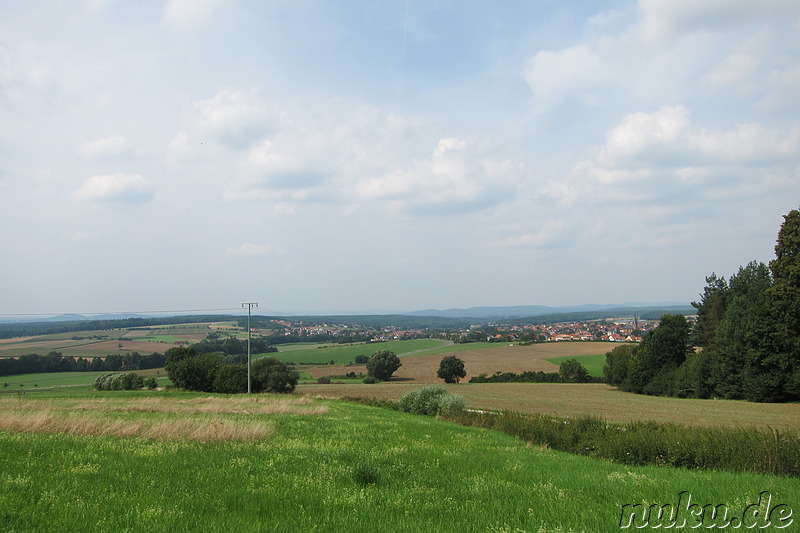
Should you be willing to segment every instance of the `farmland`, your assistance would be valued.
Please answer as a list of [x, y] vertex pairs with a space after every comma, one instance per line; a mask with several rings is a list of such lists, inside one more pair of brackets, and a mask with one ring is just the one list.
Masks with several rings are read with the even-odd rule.
[[52, 351], [61, 352], [64, 356], [79, 357], [100, 357], [112, 354], [123, 354], [135, 351], [144, 354], [155, 352], [161, 353], [174, 346], [176, 341], [196, 342], [205, 338], [207, 334], [216, 329], [212, 323], [200, 323], [196, 324], [174, 325], [156, 327], [83, 331], [4, 339], [0, 339], [0, 356], [11, 357], [34, 353], [46, 354]]
[[[424, 383], [438, 383], [442, 381], [435, 375], [442, 357], [446, 355], [456, 355], [465, 362], [467, 374], [465, 381], [482, 373], [492, 374], [497, 371], [510, 372], [536, 371], [558, 372], [558, 365], [547, 360], [556, 357], [566, 358], [593, 355], [609, 351], [614, 346], [608, 343], [592, 342], [567, 342], [563, 343], [544, 343], [525, 346], [494, 343], [475, 343], [441, 346], [423, 353], [402, 357], [403, 366], [394, 374], [393, 381]], [[341, 369], [322, 367], [310, 369], [309, 372], [316, 377], [341, 373]], [[351, 368], [356, 372], [366, 370], [363, 366]]]

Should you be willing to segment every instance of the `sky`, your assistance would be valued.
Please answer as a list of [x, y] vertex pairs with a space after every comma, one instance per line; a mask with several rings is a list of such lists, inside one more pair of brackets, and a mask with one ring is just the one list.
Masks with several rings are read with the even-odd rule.
[[800, 206], [800, 4], [795, 0], [486, 1], [468, 0], [173, 0], [128, 2], [121, 0], [0, 1], [0, 314], [104, 313], [240, 308], [242, 302], [259, 302], [259, 314], [380, 313], [479, 306], [608, 304], [697, 300], [711, 272], [728, 277], [750, 261], [770, 261], [783, 215]]

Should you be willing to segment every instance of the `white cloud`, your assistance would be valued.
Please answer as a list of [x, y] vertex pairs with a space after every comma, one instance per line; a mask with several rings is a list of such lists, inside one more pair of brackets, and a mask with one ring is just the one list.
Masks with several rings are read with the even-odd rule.
[[566, 222], [562, 219], [547, 221], [542, 227], [535, 231], [527, 233], [520, 233], [505, 237], [491, 244], [496, 247], [507, 248], [524, 248], [533, 247], [535, 248], [551, 246], [559, 242], [567, 226]]
[[429, 158], [414, 161], [410, 167], [397, 170], [381, 177], [362, 180], [355, 186], [356, 195], [364, 199], [379, 199], [388, 200], [398, 207], [451, 206], [469, 206], [481, 208], [498, 201], [511, 193], [523, 170], [521, 165], [510, 162], [482, 161], [468, 151], [466, 142], [454, 138], [442, 138]]
[[257, 89], [239, 90], [224, 88], [211, 98], [197, 101], [193, 106], [193, 113], [185, 119], [184, 126], [173, 138], [169, 144], [168, 151], [170, 158], [175, 161], [189, 161], [194, 159], [218, 157], [228, 151], [244, 151], [265, 134], [273, 129], [277, 119], [269, 114]]
[[126, 138], [120, 134], [102, 138], [84, 143], [78, 148], [78, 153], [87, 158], [99, 158], [116, 156], [130, 151], [132, 147]]
[[728, 131], [712, 131], [695, 127], [691, 124], [689, 110], [684, 106], [666, 106], [652, 113], [633, 113], [626, 116], [606, 135], [606, 143], [597, 160], [601, 167], [609, 170], [651, 168], [676, 168], [697, 166], [774, 164], [800, 157], [800, 121], [788, 132], [767, 128], [755, 123], [740, 124]]
[[225, 0], [168, 0], [164, 6], [163, 15], [164, 22], [171, 26], [183, 29], [195, 27], [203, 24], [209, 21], [216, 12], [225, 4]]
[[587, 98], [596, 90], [618, 82], [620, 75], [616, 66], [608, 58], [586, 45], [577, 45], [561, 51], [544, 50], [537, 53], [530, 61], [525, 72], [525, 78], [532, 90], [536, 104], [541, 108], [550, 108], [574, 97]]
[[726, 30], [778, 18], [797, 16], [800, 12], [799, 4], [793, 0], [639, 0], [638, 9], [642, 19], [642, 26], [648, 41], [655, 42], [684, 33], [699, 31], [715, 31]]
[[86, 180], [81, 187], [73, 194], [76, 200], [93, 203], [144, 203], [152, 200], [156, 189], [139, 174], [129, 174], [119, 173], [115, 174], [94, 176]]
[[247, 242], [249, 243], [244, 243], [235, 248], [230, 248], [226, 249], [225, 254], [229, 256], [245, 258], [255, 257], [259, 257], [271, 254], [275, 251], [270, 246], [262, 244], [255, 244]]

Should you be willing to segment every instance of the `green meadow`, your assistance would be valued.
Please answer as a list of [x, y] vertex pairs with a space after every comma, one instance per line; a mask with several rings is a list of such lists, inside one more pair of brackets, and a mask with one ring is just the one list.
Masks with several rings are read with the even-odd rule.
[[[25, 374], [0, 377], [0, 392], [13, 392], [21, 389], [25, 390], [37, 388], [62, 387], [71, 387], [81, 385], [90, 385], [96, 377], [105, 373], [102, 370], [97, 372], [66, 372]], [[8, 387], [4, 386], [7, 382]]]
[[[800, 479], [659, 467], [634, 467], [553, 451], [492, 430], [459, 426], [442, 420], [346, 402], [263, 395], [253, 398], [143, 391], [61, 396], [54, 393], [37, 395], [36, 400], [6, 398], [0, 417], [9, 429], [0, 432], [0, 530], [8, 532], [91, 531], [171, 531], [472, 532], [521, 533], [618, 531], [623, 504], [676, 504], [680, 493], [688, 491], [696, 504], [726, 505], [736, 517], [768, 490], [773, 506], [782, 503], [800, 509]], [[191, 433], [177, 434], [167, 429], [188, 423]]]
[[549, 362], [559, 365], [567, 359], [575, 359], [583, 365], [591, 376], [596, 377], [603, 377], [603, 367], [606, 363], [606, 354], [592, 354], [594, 355], [570, 356], [545, 359]]
[[275, 357], [285, 362], [299, 363], [326, 364], [332, 360], [338, 365], [345, 365], [353, 362], [358, 355], [370, 356], [374, 351], [381, 350], [393, 351], [401, 356], [412, 353], [436, 353], [436, 349], [448, 345], [446, 341], [434, 339], [419, 339], [411, 340], [348, 344], [344, 345], [334, 344], [304, 344], [278, 345], [278, 352], [266, 355]]

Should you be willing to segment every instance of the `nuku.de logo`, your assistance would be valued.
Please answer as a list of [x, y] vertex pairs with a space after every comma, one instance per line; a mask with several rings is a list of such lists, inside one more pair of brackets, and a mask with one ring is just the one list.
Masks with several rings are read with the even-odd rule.
[[738, 516], [728, 504], [704, 504], [692, 503], [692, 495], [687, 491], [679, 492], [677, 503], [655, 504], [622, 504], [619, 525], [620, 529], [628, 529], [661, 528], [666, 529], [699, 528], [710, 529], [715, 528], [750, 529], [759, 530], [770, 526], [780, 530], [793, 524], [793, 510], [789, 505], [781, 503], [773, 505], [771, 492], [765, 491], [760, 493], [757, 502], [748, 505]]

